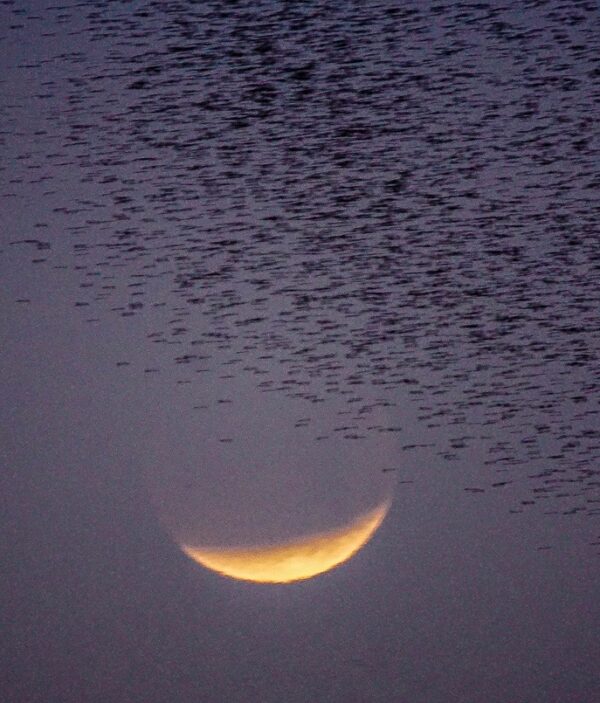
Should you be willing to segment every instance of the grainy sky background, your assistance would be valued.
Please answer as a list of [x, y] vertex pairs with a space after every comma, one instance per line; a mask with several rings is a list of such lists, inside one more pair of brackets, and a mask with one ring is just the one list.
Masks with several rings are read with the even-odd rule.
[[[1, 196], [3, 221], [0, 239], [2, 537], [0, 698], [13, 702], [160, 701], [502, 702], [591, 703], [600, 696], [597, 582], [599, 574], [599, 334], [598, 141], [600, 26], [596, 2], [397, 3], [393, 2], [53, 2], [0, 1]], [[343, 525], [391, 494], [392, 509], [372, 541], [346, 564], [309, 582], [271, 587], [229, 580], [196, 566], [177, 548], [177, 539], [219, 546], [271, 542]]]

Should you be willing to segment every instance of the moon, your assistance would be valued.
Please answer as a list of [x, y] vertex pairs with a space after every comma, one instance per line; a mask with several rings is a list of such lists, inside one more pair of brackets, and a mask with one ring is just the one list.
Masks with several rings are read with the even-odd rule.
[[300, 538], [276, 544], [257, 546], [212, 549], [181, 544], [181, 548], [186, 555], [199, 564], [224, 576], [234, 579], [263, 583], [289, 583], [308, 579], [330, 570], [348, 560], [369, 541], [384, 519], [390, 507], [391, 500], [386, 500], [375, 508], [339, 529], [321, 532]]

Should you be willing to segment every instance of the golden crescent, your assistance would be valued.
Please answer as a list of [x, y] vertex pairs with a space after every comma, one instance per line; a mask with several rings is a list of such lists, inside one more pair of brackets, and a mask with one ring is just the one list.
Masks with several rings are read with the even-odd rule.
[[222, 575], [236, 579], [264, 583], [287, 583], [308, 579], [333, 568], [346, 561], [368, 542], [382, 522], [390, 508], [391, 500], [387, 500], [375, 508], [342, 528], [318, 533], [286, 542], [272, 545], [216, 549], [181, 545], [182, 550], [194, 561]]

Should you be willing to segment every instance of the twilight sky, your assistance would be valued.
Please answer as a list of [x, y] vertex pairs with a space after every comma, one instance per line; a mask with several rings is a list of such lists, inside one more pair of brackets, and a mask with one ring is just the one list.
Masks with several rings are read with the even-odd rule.
[[[600, 19], [596, 2], [290, 2], [278, 1], [66, 2], [0, 1], [0, 199], [3, 215], [0, 242], [2, 576], [0, 590], [0, 699], [16, 703], [228, 702], [594, 703], [600, 696], [599, 548], [600, 544], [600, 367], [599, 104]], [[391, 510], [371, 541], [345, 564], [313, 579], [289, 585], [264, 585], [226, 579], [187, 559], [177, 542], [220, 549], [279, 542], [342, 527], [392, 496]]]

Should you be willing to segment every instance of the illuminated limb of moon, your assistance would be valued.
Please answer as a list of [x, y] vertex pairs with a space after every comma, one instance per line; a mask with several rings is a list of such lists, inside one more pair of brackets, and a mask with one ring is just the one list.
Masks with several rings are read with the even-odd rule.
[[182, 550], [193, 560], [207, 568], [231, 578], [263, 583], [287, 583], [307, 579], [329, 570], [346, 561], [368, 542], [382, 522], [388, 511], [392, 501], [388, 500], [348, 525], [338, 529], [322, 532], [279, 544], [264, 546], [257, 546], [216, 549], [181, 545]]

